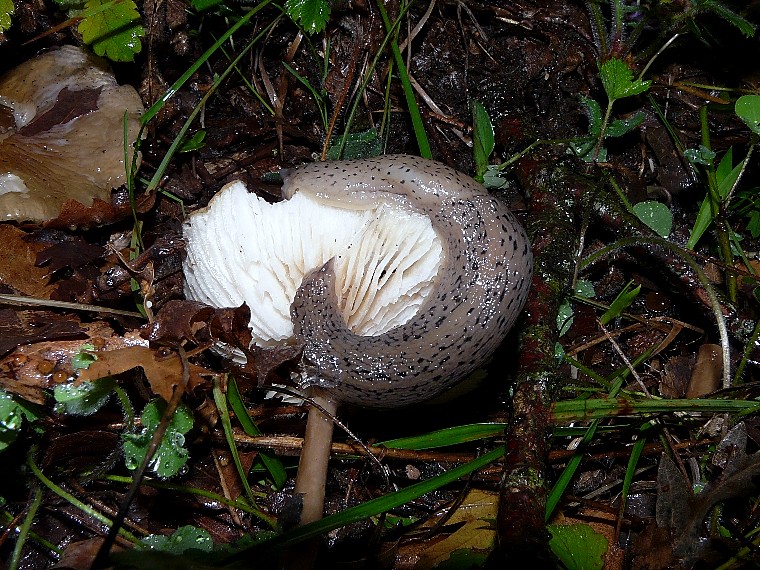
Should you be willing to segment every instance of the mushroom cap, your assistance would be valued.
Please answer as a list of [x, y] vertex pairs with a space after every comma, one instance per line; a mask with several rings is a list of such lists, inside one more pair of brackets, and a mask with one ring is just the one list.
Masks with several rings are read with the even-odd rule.
[[126, 176], [124, 160], [124, 118], [126, 113], [129, 145], [136, 140], [139, 127], [139, 116], [145, 111], [142, 102], [133, 86], [119, 86], [104, 60], [83, 49], [73, 46], [65, 46], [36, 57], [18, 66], [0, 78], [0, 105], [4, 113], [4, 128], [0, 136], [0, 221], [7, 220], [42, 222], [57, 217], [65, 201], [74, 200], [88, 207], [97, 199], [110, 203], [110, 190], [123, 184]]
[[376, 336], [404, 323], [413, 317], [432, 290], [444, 255], [442, 243], [428, 216], [388, 203], [381, 203], [357, 210], [322, 203], [305, 194], [297, 193], [288, 200], [272, 204], [248, 192], [243, 182], [233, 182], [222, 189], [212, 200], [207, 208], [193, 213], [183, 229], [188, 253], [184, 264], [186, 297], [217, 307], [234, 307], [246, 302], [252, 311], [250, 325], [254, 342], [262, 346], [271, 346], [293, 337], [290, 307], [305, 275], [333, 260], [336, 293], [344, 321], [355, 335]]

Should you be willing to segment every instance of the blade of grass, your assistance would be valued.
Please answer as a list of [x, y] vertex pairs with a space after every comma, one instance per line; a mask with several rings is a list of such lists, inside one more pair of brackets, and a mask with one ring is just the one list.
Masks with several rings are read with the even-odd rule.
[[646, 432], [653, 426], [652, 422], [647, 422], [641, 427], [639, 436], [633, 445], [624, 477], [622, 486], [618, 520], [618, 525], [617, 532], [619, 533], [623, 518], [623, 514], [627, 503], [627, 499], [633, 479], [636, 473], [636, 469], [640, 458], [644, 449], [647, 439], [645, 436]]
[[[245, 406], [242, 401], [235, 379], [230, 376], [227, 391], [227, 398], [237, 418], [246, 434], [252, 437], [262, 435], [261, 431], [251, 419]], [[277, 458], [265, 453], [260, 452], [258, 456], [272, 478], [276, 489], [281, 489], [287, 479], [287, 475], [284, 466]]]
[[237, 560], [251, 560], [256, 552], [264, 549], [268, 551], [279, 550], [293, 546], [301, 542], [341, 527], [378, 515], [405, 504], [425, 494], [436, 490], [494, 462], [503, 457], [505, 451], [504, 447], [499, 447], [468, 463], [458, 466], [435, 477], [412, 485], [406, 488], [369, 501], [306, 525], [296, 528], [235, 555], [224, 561], [228, 563]]
[[548, 494], [546, 502], [545, 519], [548, 522], [574, 476], [575, 472], [584, 456], [584, 451], [587, 445], [592, 441], [598, 426], [598, 420], [594, 420], [586, 431], [576, 452], [568, 461], [566, 466]]
[[[360, 86], [354, 99], [350, 110], [345, 121], [346, 125], [338, 149], [338, 158], [341, 158], [348, 139], [351, 133], [351, 127], [363, 95], [372, 77], [379, 60], [387, 44], [390, 40], [393, 34], [387, 33], [383, 39], [366, 71]], [[401, 19], [411, 5], [407, 5], [402, 11], [398, 19], [394, 22], [393, 26], [394, 34], [400, 24]], [[389, 101], [388, 93], [390, 88], [391, 78], [389, 73], [387, 84], [387, 89], [385, 99], [387, 105]]]
[[672, 412], [708, 413], [730, 413], [745, 415], [760, 411], [760, 402], [739, 400], [699, 399], [643, 400], [639, 401], [623, 398], [595, 398], [595, 399], [560, 401], [552, 404], [552, 423], [565, 424], [570, 422], [585, 421], [620, 416], [640, 415], [640, 416]]
[[[432, 154], [420, 112], [414, 94], [406, 67], [399, 49], [397, 41], [391, 41], [391, 48], [394, 60], [397, 67], [403, 90], [406, 100], [421, 157], [425, 158], [432, 159]], [[394, 26], [391, 23], [384, 5], [383, 0], [378, 0], [376, 4], [381, 15], [388, 34], [393, 33]]]
[[[42, 484], [62, 499], [80, 510], [88, 516], [108, 527], [112, 526], [112, 521], [107, 517], [84, 503], [54, 483], [43, 474], [32, 458], [35, 449], [32, 449], [27, 459], [27, 464], [33, 473]], [[139, 539], [134, 535], [123, 528], [119, 528], [118, 533], [129, 541], [135, 544], [139, 543]]]
[[219, 412], [220, 418], [227, 443], [239, 476], [249, 502], [252, 506], [256, 505], [255, 498], [247, 479], [247, 474], [243, 468], [234, 440], [234, 436], [233, 432], [226, 399], [221, 389], [219, 378], [215, 376], [213, 386], [213, 398]]
[[[252, 48], [259, 39], [267, 34], [276, 21], [275, 20], [258, 33], [241, 52], [232, 61], [220, 76], [218, 76], [198, 104], [191, 112], [175, 138], [145, 190], [146, 194], [156, 189], [161, 181], [169, 163], [184, 139], [187, 132], [197, 116], [208, 100], [232, 71], [236, 69], [238, 63]], [[212, 45], [166, 92], [143, 116], [141, 120], [143, 127], [160, 111], [163, 106], [192, 75], [229, 37], [243, 25], [251, 20], [255, 14], [269, 4], [273, 0], [265, 0], [248, 12]]]
[[[230, 499], [224, 496], [207, 490], [170, 482], [158, 481], [146, 478], [142, 482], [143, 485], [175, 492], [185, 494], [206, 498], [214, 502], [238, 509], [245, 513], [259, 517], [261, 513], [251, 506], [248, 502], [242, 495], [236, 499]], [[116, 475], [105, 475], [103, 480], [131, 485], [134, 480], [132, 477]], [[277, 519], [273, 516], [268, 516], [268, 518], [263, 520], [273, 528], [277, 528]], [[258, 493], [262, 499], [267, 496], [263, 493]]]
[[141, 118], [141, 122], [144, 126], [161, 110], [168, 100], [172, 98], [203, 64], [241, 27], [252, 19], [252, 17], [273, 1], [271, 0], [264, 0], [249, 11], [239, 20], [232, 26], [189, 67], [187, 71], [178, 78], [164, 94], [161, 98], [148, 109]]
[[420, 435], [383, 441], [373, 445], [397, 449], [419, 450], [437, 448], [493, 437], [502, 437], [505, 424], [501, 423], [478, 423], [442, 429]]

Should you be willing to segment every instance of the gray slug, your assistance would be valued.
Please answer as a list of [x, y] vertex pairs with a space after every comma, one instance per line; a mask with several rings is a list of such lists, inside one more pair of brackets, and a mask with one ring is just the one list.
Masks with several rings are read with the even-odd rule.
[[401, 406], [429, 399], [464, 379], [489, 358], [511, 329], [526, 300], [532, 274], [532, 256], [527, 235], [510, 211], [473, 179], [438, 162], [405, 155], [388, 155], [372, 159], [315, 163], [283, 171], [285, 199], [300, 191], [343, 207], [361, 208], [376, 204], [378, 200], [402, 203], [428, 215], [445, 248], [434, 291], [411, 320], [378, 336], [360, 336], [350, 332], [339, 313], [331, 262], [305, 276], [290, 308], [296, 339], [304, 344], [303, 359], [309, 373], [303, 387], [316, 384], [330, 391], [341, 402], [380, 408]]

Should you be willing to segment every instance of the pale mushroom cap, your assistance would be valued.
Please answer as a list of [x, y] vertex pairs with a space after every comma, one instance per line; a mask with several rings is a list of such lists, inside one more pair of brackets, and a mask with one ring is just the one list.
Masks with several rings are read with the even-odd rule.
[[[65, 46], [36, 57], [5, 74], [0, 80], [0, 103], [11, 110], [16, 124], [0, 136], [0, 220], [34, 221], [41, 222], [57, 217], [65, 201], [73, 199], [89, 207], [95, 198], [110, 203], [110, 191], [125, 182], [124, 145], [124, 115], [127, 114], [127, 138], [130, 145], [136, 140], [139, 127], [139, 117], [145, 109], [133, 86], [119, 86], [104, 61], [85, 50], [74, 46]], [[73, 111], [62, 113], [64, 104], [73, 105]]]
[[234, 307], [246, 302], [251, 310], [251, 326], [254, 342], [265, 347], [293, 337], [290, 307], [304, 276], [334, 258], [336, 292], [345, 322], [354, 333], [366, 336], [379, 335], [411, 319], [432, 290], [443, 255], [443, 246], [427, 216], [384, 203], [365, 210], [352, 210], [324, 204], [297, 192], [291, 199], [272, 204], [248, 192], [242, 182], [234, 182], [221, 190], [205, 210], [194, 213], [183, 229], [188, 251], [184, 266], [187, 297], [218, 307]]

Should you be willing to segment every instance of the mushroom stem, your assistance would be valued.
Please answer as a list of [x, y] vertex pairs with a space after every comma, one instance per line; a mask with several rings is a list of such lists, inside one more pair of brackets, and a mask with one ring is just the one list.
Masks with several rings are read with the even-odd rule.
[[[339, 403], [331, 394], [315, 386], [306, 390], [311, 404], [307, 420], [304, 442], [300, 456], [294, 491], [294, 495], [302, 497], [302, 508], [299, 525], [304, 525], [322, 518], [324, 509], [325, 487], [333, 433], [333, 419]], [[319, 538], [311, 540], [298, 549], [285, 551], [279, 567], [283, 570], [304, 570], [314, 567], [320, 544]]]
[[326, 479], [332, 441], [333, 427], [333, 417], [337, 411], [338, 401], [327, 392], [317, 387], [311, 387], [308, 394], [314, 404], [310, 408], [307, 421], [304, 442], [299, 462], [294, 491], [297, 496], [302, 496], [303, 504], [300, 520], [301, 526], [320, 519], [323, 515]]

